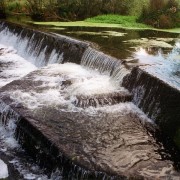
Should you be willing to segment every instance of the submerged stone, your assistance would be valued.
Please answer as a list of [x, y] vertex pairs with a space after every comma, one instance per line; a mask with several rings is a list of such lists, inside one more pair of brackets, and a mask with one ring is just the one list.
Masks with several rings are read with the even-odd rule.
[[80, 95], [82, 96], [76, 96], [76, 98], [74, 102], [75, 105], [79, 107], [83, 107], [83, 108], [91, 106], [94, 107], [108, 105], [112, 105], [117, 104], [123, 102], [130, 102], [132, 99], [132, 95], [128, 92], [114, 92], [112, 93], [104, 94], [96, 95], [96, 94], [92, 96], [86, 96]]

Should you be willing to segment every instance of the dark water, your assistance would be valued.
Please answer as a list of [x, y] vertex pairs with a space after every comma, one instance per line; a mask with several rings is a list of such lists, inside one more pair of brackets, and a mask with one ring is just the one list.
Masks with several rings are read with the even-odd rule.
[[[98, 45], [98, 48], [102, 51], [107, 53], [117, 58], [121, 59], [125, 59], [130, 57], [135, 50], [136, 49], [134, 48], [139, 46], [139, 44], [133, 44], [128, 42], [124, 42], [132, 39], [149, 38], [153, 39], [160, 38], [178, 38], [179, 34], [175, 34], [162, 32], [146, 30], [147, 31], [142, 31], [126, 30], [114, 28], [107, 28], [87, 27], [68, 27], [64, 30], [53, 30], [52, 28], [52, 31], [60, 34], [64, 34], [70, 36], [83, 40], [92, 42]], [[112, 31], [120, 33], [127, 33], [122, 36], [116, 36], [106, 35], [105, 31]], [[88, 32], [98, 32], [103, 34], [101, 34], [93, 35], [89, 33], [89, 35]], [[165, 53], [169, 51], [168, 49], [164, 48], [162, 48], [164, 52]], [[169, 43], [173, 45], [174, 44], [174, 40], [170, 42]], [[157, 48], [154, 48], [155, 52], [157, 52]], [[87, 34], [83, 33], [87, 32]]]
[[85, 41], [91, 42], [94, 46], [105, 53], [120, 59], [125, 60], [133, 56], [135, 51], [137, 51], [139, 47], [143, 47], [150, 53], [156, 55], [160, 49], [162, 52], [162, 54], [166, 54], [170, 52], [172, 48], [168, 47], [167, 49], [164, 45], [159, 45], [152, 43], [144, 45], [140, 43], [134, 43], [127, 41], [136, 39], [139, 40], [143, 38], [147, 38], [147, 40], [152, 40], [164, 42], [170, 45], [174, 46], [176, 41], [180, 40], [180, 33], [174, 33], [166, 32], [151, 30], [128, 30], [117, 28], [110, 28], [88, 27], [59, 27], [59, 30], [54, 27], [55, 26], [50, 26], [34, 25], [29, 17], [24, 16], [20, 16], [16, 17], [9, 17], [7, 21], [18, 23], [42, 30], [59, 34], [65, 35]]
[[167, 61], [166, 66], [160, 68], [166, 70], [167, 77], [171, 77], [175, 78], [179, 87], [180, 83], [180, 34], [176, 33], [172, 33], [152, 30], [128, 30], [116, 28], [110, 28], [88, 27], [62, 27], [62, 29], [56, 29], [52, 26], [43, 26], [35, 25], [36, 28], [44, 28], [44, 30], [52, 32], [69, 36], [78, 39], [92, 43], [92, 47], [93, 46], [103, 52], [119, 59], [123, 60], [127, 62], [127, 67], [130, 68], [140, 64], [159, 64], [159, 61]]

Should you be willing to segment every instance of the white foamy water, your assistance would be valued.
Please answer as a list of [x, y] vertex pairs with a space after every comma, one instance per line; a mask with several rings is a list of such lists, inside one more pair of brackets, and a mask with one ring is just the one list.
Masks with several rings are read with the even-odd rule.
[[148, 122], [146, 121], [153, 123], [153, 121], [147, 117], [147, 115], [142, 112], [138, 107], [131, 102], [124, 102], [126, 103], [121, 103], [113, 105], [106, 105], [102, 107], [89, 107], [83, 110], [82, 111], [90, 116], [97, 116], [97, 115], [101, 116], [105, 116], [105, 117], [109, 116], [111, 118], [115, 117], [116, 118], [128, 115], [129, 114], [135, 114], [140, 118], [142, 122]]
[[9, 175], [7, 166], [0, 158], [0, 179], [4, 179], [8, 177]]
[[15, 141], [14, 132], [15, 134], [16, 125], [14, 121], [15, 121], [14, 119], [10, 119], [10, 121], [9, 119], [6, 125], [2, 125], [0, 122], [0, 143], [1, 141], [0, 150], [4, 152], [5, 152], [9, 149], [14, 149], [19, 147], [19, 145], [17, 141], [16, 139]]
[[11, 98], [18, 102], [22, 103], [24, 105], [29, 108], [35, 108], [40, 107], [44, 105], [54, 106], [55, 107], [59, 105], [69, 107], [73, 106], [73, 101], [77, 98], [75, 97], [79, 95], [88, 96], [92, 96], [102, 94], [114, 93], [116, 92], [127, 91], [122, 87], [117, 84], [107, 75], [103, 75], [96, 71], [86, 69], [86, 68], [76, 64], [70, 63], [66, 63], [64, 64], [55, 64], [49, 65], [43, 68], [31, 77], [33, 81], [42, 81], [42, 84], [36, 88], [41, 88], [41, 91], [35, 90], [30, 90], [26, 91], [18, 90], [11, 92], [10, 93]]
[[0, 44], [0, 65], [1, 69], [0, 74], [0, 87], [1, 87], [7, 84], [24, 76], [30, 72], [35, 70], [38, 69], [34, 65], [27, 61], [23, 58], [16, 54], [16, 50], [15, 49], [11, 47], [7, 47], [3, 45]]
[[14, 137], [14, 135], [16, 128], [16, 122], [18, 121], [19, 115], [15, 113], [15, 112], [11, 110], [9, 106], [7, 105], [2, 101], [0, 101], [0, 115], [1, 113], [0, 120], [0, 150], [4, 152], [5, 152], [9, 149], [14, 149], [19, 147], [18, 143], [17, 142]]
[[[18, 143], [18, 142], [15, 138], [16, 124], [19, 119], [19, 115], [10, 109], [11, 108], [1, 101], [0, 102], [0, 111], [1, 115], [0, 120], [0, 151], [5, 155], [11, 159], [7, 162], [11, 164], [12, 164], [17, 171], [21, 174], [24, 179], [28, 180], [32, 179], [37, 180], [37, 179], [42, 180], [51, 180], [51, 178], [49, 179], [48, 177], [41, 168], [30, 161], [30, 158], [23, 154], [24, 152], [21, 148], [21, 147]], [[3, 178], [7, 178], [8, 176], [8, 171], [7, 166], [0, 158], [0, 179]], [[62, 179], [61, 176], [61, 172], [57, 173], [56, 171], [56, 177], [58, 180]], [[53, 177], [54, 173], [52, 173]], [[19, 154], [20, 152], [20, 155], [16, 155]], [[29, 159], [29, 161], [26, 160]]]
[[144, 65], [149, 64], [157, 64], [169, 61], [172, 63], [176, 62], [179, 63], [180, 63], [180, 42], [176, 42], [173, 48], [169, 53], [165, 55], [165, 53], [164, 55], [160, 49], [157, 54], [153, 55], [149, 54], [144, 48], [139, 48], [134, 54], [134, 58], [136, 58], [140, 61], [137, 62]]
[[142, 68], [149, 73], [161, 79], [168, 84], [180, 90], [180, 43], [178, 42], [177, 41], [172, 50], [172, 51], [165, 55], [160, 51], [155, 55], [148, 54], [148, 53], [145, 49], [141, 48], [134, 54], [134, 58], [139, 60], [138, 63], [140, 66], [142, 65], [141, 69]]
[[126, 68], [125, 67], [120, 60], [117, 59], [107, 55], [94, 49], [90, 47], [88, 48], [87, 48], [83, 55], [81, 59], [81, 65], [82, 65], [89, 68], [94, 70], [95, 69], [100, 72], [102, 73], [106, 73], [107, 75], [111, 76], [114, 81], [117, 81], [120, 86], [122, 82], [125, 75], [126, 76], [129, 72], [130, 71]]
[[33, 162], [28, 162], [25, 158], [31, 159], [28, 157], [24, 156], [26, 157], [16, 157], [12, 160], [10, 162], [23, 177], [26, 180], [62, 180], [61, 172], [57, 169], [56, 171], [52, 172], [50, 177], [49, 177], [44, 173], [43, 169], [41, 169], [38, 165], [31, 163]]
[[[63, 53], [57, 52], [53, 50], [50, 54], [50, 55], [48, 58], [46, 55], [47, 46], [46, 46], [42, 48], [43, 43], [45, 39], [43, 37], [37, 41], [36, 37], [34, 32], [30, 38], [28, 33], [24, 36], [26, 37], [21, 37], [21, 35], [27, 30], [22, 29], [19, 35], [18, 35], [10, 30], [8, 27], [4, 27], [3, 23], [1, 23], [0, 27], [4, 29], [0, 31], [0, 43], [5, 45], [7, 46], [11, 46], [17, 50], [17, 54], [36, 65], [37, 67], [41, 67], [46, 65], [47, 63], [51, 64], [52, 63], [58, 63], [62, 62], [63, 58]], [[46, 62], [45, 60], [46, 58]]]
[[[106, 74], [101, 74], [95, 70], [91, 70], [76, 64], [71, 63], [59, 64], [54, 64], [44, 67], [29, 77], [33, 81], [42, 81], [35, 89], [27, 88], [27, 90], [21, 89], [15, 91], [12, 89], [9, 93], [11, 98], [17, 102], [23, 104], [26, 108], [35, 109], [44, 106], [51, 106], [55, 108], [61, 108], [61, 110], [72, 111], [80, 111], [88, 114], [93, 117], [93, 115], [104, 116], [112, 116], [116, 117], [125, 115], [131, 113], [136, 113], [142, 120], [149, 120], [133, 103], [121, 103], [116, 105], [94, 108], [96, 107], [89, 107], [85, 109], [75, 107], [73, 103], [76, 99], [76, 96], [92, 96], [126, 91], [124, 88], [119, 86], [119, 77], [124, 77], [126, 72], [122, 74], [122, 71], [115, 71], [114, 80], [110, 76], [111, 65], [107, 66], [108, 60], [101, 73], [108, 73]], [[18, 55], [17, 54], [15, 48], [2, 46], [0, 58], [0, 64], [2, 64], [2, 72], [0, 72], [0, 87], [12, 81], [20, 78], [32, 71], [38, 69], [33, 65]], [[2, 142], [0, 146], [1, 150], [6, 153], [8, 149], [13, 150], [17, 149], [19, 146], [14, 137], [14, 132], [17, 126], [12, 118], [4, 125], [0, 126], [0, 142]], [[45, 180], [49, 179], [45, 174], [44, 176], [43, 171], [37, 166], [28, 162], [24, 163], [20, 157], [16, 157], [11, 161], [10, 161], [25, 179], [34, 179]], [[38, 67], [44, 65], [44, 62], [46, 47], [40, 52], [40, 58], [38, 62], [34, 61]], [[50, 57], [50, 63], [55, 63], [59, 57], [59, 62], [61, 62], [63, 55], [58, 56], [54, 50]], [[61, 172], [56, 172], [49, 178], [52, 179], [61, 179]], [[19, 48], [18, 53], [21, 54], [25, 53], [24, 49]], [[28, 42], [25, 41], [24, 48]], [[34, 53], [31, 57], [35, 57]], [[104, 68], [109, 66], [109, 69]]]

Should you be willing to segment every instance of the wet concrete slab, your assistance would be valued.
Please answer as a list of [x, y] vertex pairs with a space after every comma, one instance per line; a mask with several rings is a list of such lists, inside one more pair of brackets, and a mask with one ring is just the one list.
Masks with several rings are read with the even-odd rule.
[[172, 63], [167, 62], [159, 64], [152, 65], [148, 65], [137, 67], [135, 67], [129, 75], [124, 78], [123, 86], [127, 88], [133, 95], [133, 101], [142, 111], [146, 113], [148, 117], [152, 119], [160, 128], [163, 132], [164, 136], [168, 137], [174, 141], [180, 150], [180, 141], [179, 143], [180, 132], [180, 85], [179, 66], [180, 64], [171, 62]]
[[[97, 179], [103, 175], [112, 176], [116, 179], [137, 178], [153, 179], [174, 178], [178, 178], [180, 174], [175, 171], [174, 164], [166, 150], [160, 142], [154, 137], [159, 128], [147, 119], [147, 118], [137, 107], [130, 102], [116, 104], [112, 106], [108, 105], [96, 107], [81, 108], [73, 105], [74, 96], [69, 96], [66, 91], [75, 81], [74, 76], [68, 76], [62, 73], [54, 71], [54, 65], [37, 70], [31, 73], [19, 80], [14, 81], [0, 89], [0, 99], [8, 105], [22, 117], [17, 123], [17, 130], [16, 134], [24, 148], [43, 166], [52, 169], [57, 167], [62, 170], [62, 174], [65, 178], [72, 177], [88, 179]], [[108, 93], [117, 91], [117, 89], [108, 89]], [[125, 92], [121, 89], [118, 89], [118, 92]], [[47, 78], [51, 78], [50, 82]]]

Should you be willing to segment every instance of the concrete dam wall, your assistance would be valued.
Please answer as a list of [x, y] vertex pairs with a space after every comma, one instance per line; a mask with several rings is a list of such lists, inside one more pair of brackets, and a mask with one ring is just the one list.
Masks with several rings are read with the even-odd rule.
[[[0, 76], [0, 96], [1, 100], [0, 105], [0, 125], [10, 132], [11, 136], [15, 137], [19, 144], [36, 162], [41, 167], [45, 168], [49, 178], [52, 179], [51, 173], [58, 169], [61, 179], [129, 179], [133, 178], [137, 179], [176, 178], [180, 175], [178, 171], [180, 159], [179, 160], [178, 135], [180, 126], [179, 122], [180, 102], [180, 91], [177, 83], [172, 84], [159, 77], [158, 74], [148, 73], [146, 68], [140, 67], [136, 67], [131, 70], [126, 69], [124, 62], [100, 52], [92, 47], [87, 43], [76, 40], [68, 37], [50, 33], [41, 32], [7, 22], [0, 22], [0, 65], [1, 69]], [[6, 154], [14, 150], [3, 142], [2, 146], [7, 149]], [[168, 137], [168, 143], [163, 139]], [[6, 138], [1, 140], [6, 143]], [[153, 66], [154, 70], [159, 66]], [[18, 150], [14, 157], [18, 155]]]

